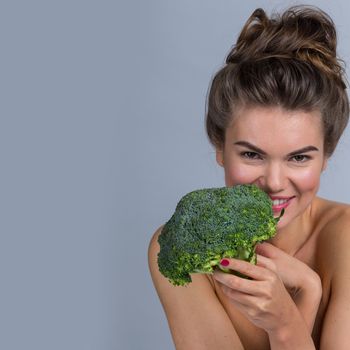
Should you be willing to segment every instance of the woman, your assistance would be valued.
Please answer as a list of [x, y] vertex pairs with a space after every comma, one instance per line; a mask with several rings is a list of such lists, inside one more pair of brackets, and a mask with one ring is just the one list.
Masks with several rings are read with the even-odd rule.
[[336, 57], [336, 32], [332, 21], [327, 14], [316, 8], [299, 6], [291, 8], [279, 16], [268, 18], [262, 9], [255, 10], [243, 28], [235, 46], [228, 55], [225, 66], [215, 75], [209, 91], [206, 126], [209, 138], [216, 150], [216, 160], [224, 169], [226, 186], [253, 182], [271, 197], [276, 217], [284, 207], [285, 213], [278, 225], [277, 236], [257, 247], [257, 265], [234, 259], [222, 259], [221, 265], [252, 277], [248, 279], [217, 271], [211, 276], [196, 274], [192, 276], [194, 282], [185, 287], [174, 287], [159, 273], [157, 262], [159, 229], [152, 238], [149, 249], [149, 263], [154, 284], [166, 313], [176, 349], [304, 349], [348, 349], [348, 333], [350, 322], [350, 206], [317, 197], [321, 173], [325, 168], [348, 121], [349, 105], [342, 69]]

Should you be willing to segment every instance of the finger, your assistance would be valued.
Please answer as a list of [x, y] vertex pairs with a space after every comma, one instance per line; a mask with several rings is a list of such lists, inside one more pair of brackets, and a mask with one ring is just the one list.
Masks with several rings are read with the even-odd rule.
[[271, 244], [266, 242], [263, 243], [260, 243], [256, 245], [255, 252], [266, 257], [272, 258], [276, 258], [276, 257], [280, 251], [281, 250]]
[[255, 265], [246, 261], [232, 258], [226, 258], [221, 260], [220, 265], [228, 269], [239, 272], [255, 280], [265, 280], [267, 277], [268, 270], [263, 267]]
[[255, 295], [259, 292], [259, 286], [257, 286], [257, 281], [245, 279], [235, 275], [223, 272], [216, 270], [213, 275], [216, 281], [217, 281], [226, 288], [230, 289], [237, 292], [246, 294]]
[[246, 315], [249, 314], [254, 314], [254, 312], [261, 301], [261, 297], [243, 293], [232, 289], [224, 285], [219, 282], [220, 289], [221, 289], [223, 293], [227, 296], [230, 302], [231, 303], [241, 312]]
[[248, 307], [246, 306], [251, 306], [252, 302], [252, 298], [256, 298], [254, 295], [241, 292], [228, 287], [220, 282], [218, 282], [223, 293], [229, 298], [230, 302], [237, 306], [243, 307], [242, 306]]
[[261, 255], [257, 254], [257, 265], [268, 269], [276, 273], [277, 272], [277, 268], [275, 262], [269, 258], [266, 257]]

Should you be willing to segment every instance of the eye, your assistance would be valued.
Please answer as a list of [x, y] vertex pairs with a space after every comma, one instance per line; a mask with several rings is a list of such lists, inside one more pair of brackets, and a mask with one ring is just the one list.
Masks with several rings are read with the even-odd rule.
[[258, 153], [250, 151], [244, 151], [246, 152], [242, 152], [241, 155], [244, 159], [245, 158], [253, 160], [261, 159], [261, 157]]
[[307, 155], [305, 155], [299, 154], [301, 155], [296, 155], [291, 158], [291, 160], [292, 160], [298, 163], [303, 163], [311, 159], [311, 157]]

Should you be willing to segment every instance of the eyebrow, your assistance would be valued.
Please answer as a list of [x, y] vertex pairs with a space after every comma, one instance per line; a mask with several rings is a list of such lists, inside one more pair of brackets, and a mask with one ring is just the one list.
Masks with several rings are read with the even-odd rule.
[[[246, 141], [238, 141], [233, 144], [241, 146], [246, 147], [254, 151], [263, 155], [267, 155], [265, 154], [267, 153], [258, 147]], [[289, 153], [287, 156], [292, 156], [302, 154], [300, 153], [305, 153], [313, 151], [319, 151], [319, 149], [317, 147], [310, 145], [308, 146], [307, 146]]]

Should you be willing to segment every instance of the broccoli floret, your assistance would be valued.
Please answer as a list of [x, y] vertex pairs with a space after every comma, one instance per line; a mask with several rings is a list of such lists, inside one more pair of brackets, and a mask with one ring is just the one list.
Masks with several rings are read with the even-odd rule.
[[174, 213], [170, 219], [164, 226], [158, 238], [160, 249], [158, 256], [158, 264], [160, 272], [174, 285], [185, 285], [192, 281], [190, 273], [212, 273], [215, 267], [219, 265], [220, 260], [225, 257], [242, 259], [255, 264], [256, 260], [255, 246], [259, 242], [269, 239], [275, 235], [278, 220], [283, 215], [283, 211], [278, 219], [273, 217], [272, 202], [267, 194], [254, 185], [238, 185], [233, 187], [202, 189], [191, 192], [184, 196], [179, 202]]

